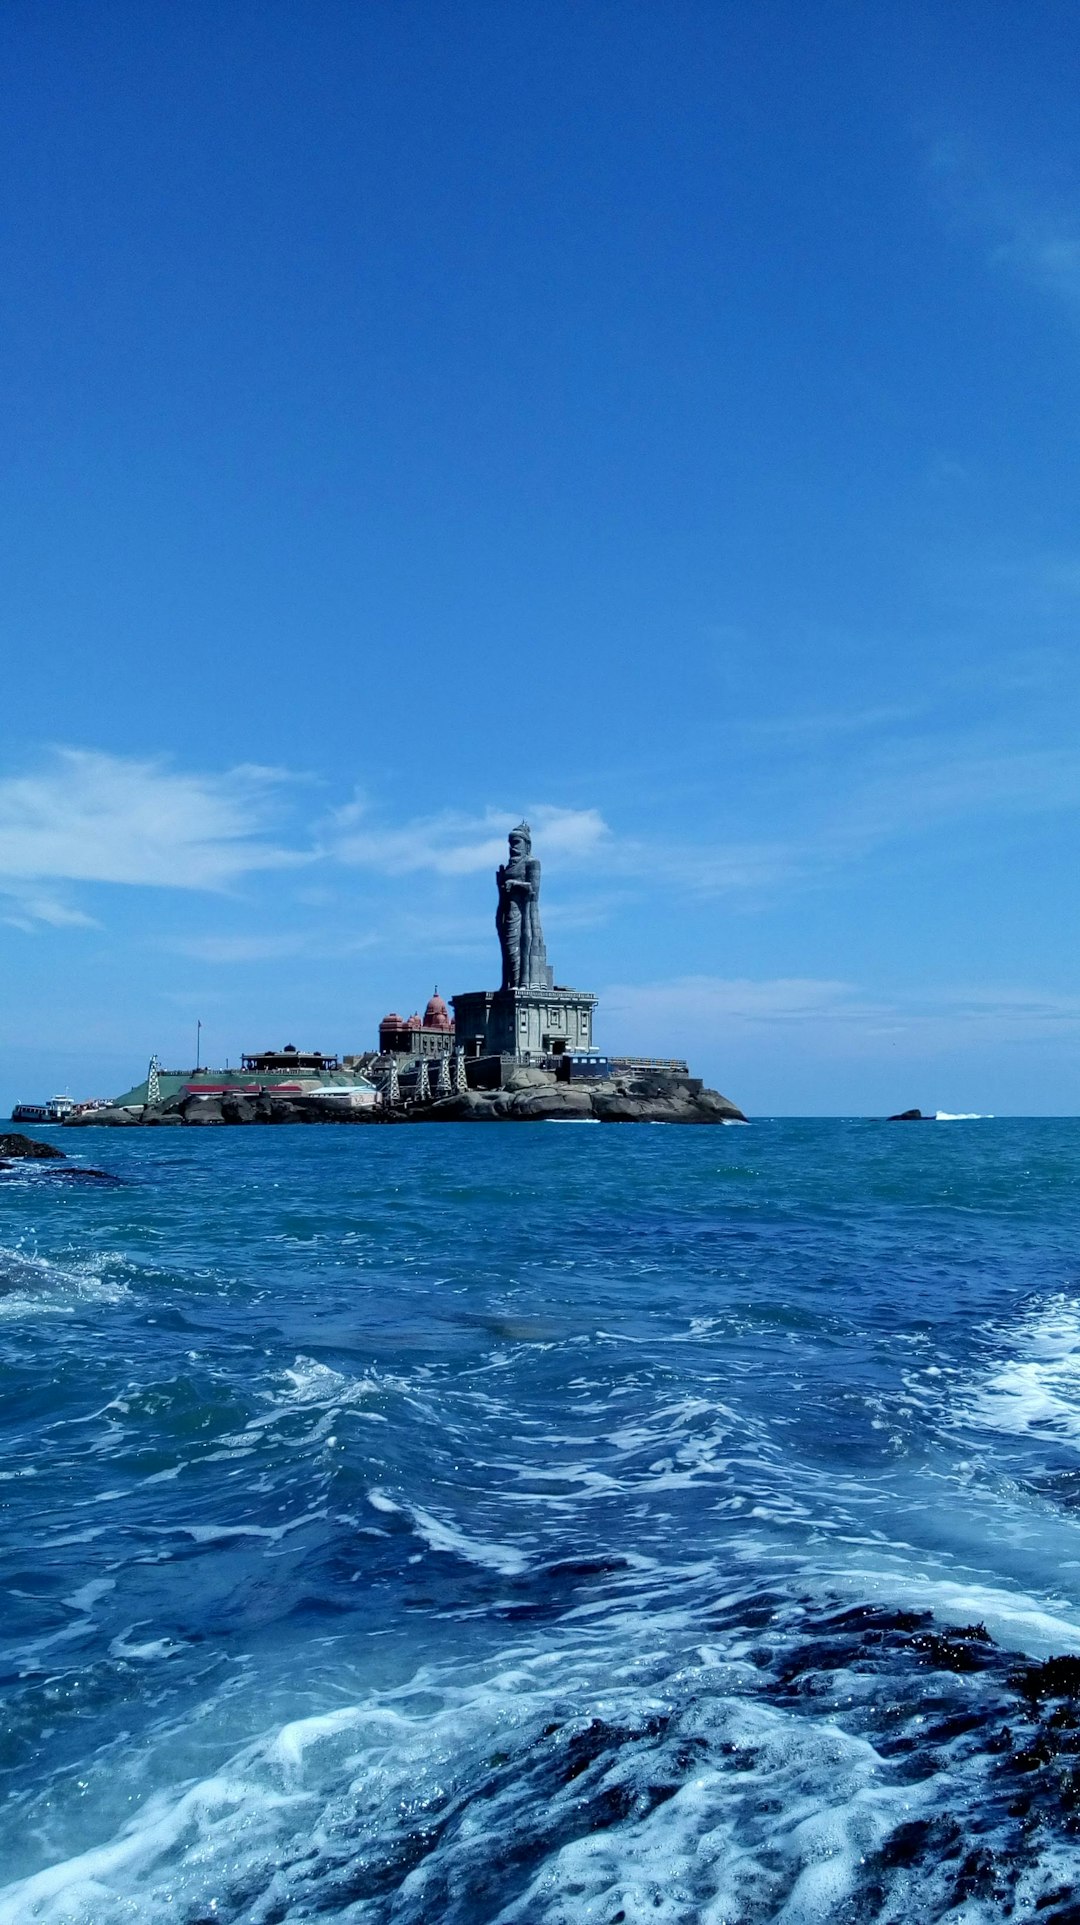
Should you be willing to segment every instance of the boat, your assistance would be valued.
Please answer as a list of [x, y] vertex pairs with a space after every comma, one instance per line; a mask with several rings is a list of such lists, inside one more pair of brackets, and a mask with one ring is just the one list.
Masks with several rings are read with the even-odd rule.
[[61, 1094], [52, 1097], [43, 1103], [18, 1103], [13, 1106], [11, 1116], [12, 1122], [24, 1122], [44, 1124], [61, 1123], [76, 1107], [75, 1101], [69, 1095]]

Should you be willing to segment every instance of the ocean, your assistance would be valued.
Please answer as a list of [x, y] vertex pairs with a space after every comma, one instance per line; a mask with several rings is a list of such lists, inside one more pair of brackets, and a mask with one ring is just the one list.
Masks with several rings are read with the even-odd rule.
[[971, 1119], [918, 1124], [786, 1120], [715, 1129], [555, 1125], [50, 1132], [72, 1161], [0, 1172], [0, 1339], [4, 1359], [0, 1925], [283, 1925], [325, 1919], [368, 1925], [750, 1925], [754, 1921], [1080, 1921], [1080, 1166], [1080, 1121]]

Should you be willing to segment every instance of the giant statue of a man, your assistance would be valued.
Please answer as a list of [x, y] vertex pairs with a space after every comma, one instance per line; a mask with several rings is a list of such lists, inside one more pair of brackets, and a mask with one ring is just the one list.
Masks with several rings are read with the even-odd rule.
[[546, 962], [546, 950], [539, 917], [540, 861], [531, 855], [531, 832], [527, 823], [523, 822], [509, 834], [509, 853], [507, 862], [499, 866], [496, 876], [498, 891], [496, 923], [502, 955], [502, 989], [550, 986], [550, 974]]

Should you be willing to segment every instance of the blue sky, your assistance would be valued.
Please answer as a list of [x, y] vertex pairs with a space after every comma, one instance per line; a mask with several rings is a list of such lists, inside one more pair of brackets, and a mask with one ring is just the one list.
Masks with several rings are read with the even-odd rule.
[[901, 1106], [1052, 1114], [1080, 1109], [1080, 934], [1076, 883], [1080, 574], [1075, 442], [1080, 409], [1080, 26], [1072, 4], [561, 4], [83, 4], [11, 2], [0, 17], [0, 407], [0, 633], [0, 1099], [115, 1091], [158, 1055], [186, 1064], [200, 1017], [211, 1061], [274, 1041], [354, 1050], [372, 1043], [379, 1015], [496, 977], [492, 870], [507, 826], [528, 811], [544, 868], [544, 923], [557, 977], [600, 992], [599, 1039], [612, 1047], [679, 1053], [753, 1113], [875, 1112]]

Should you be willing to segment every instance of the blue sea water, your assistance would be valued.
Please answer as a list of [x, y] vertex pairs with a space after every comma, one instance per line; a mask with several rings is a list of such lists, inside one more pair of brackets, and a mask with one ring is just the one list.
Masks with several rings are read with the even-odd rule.
[[1080, 1747], [1071, 1669], [1032, 1666], [1080, 1650], [1080, 1122], [982, 1119], [900, 1127], [862, 1121], [761, 1122], [727, 1129], [534, 1126], [51, 1132], [73, 1161], [0, 1172], [0, 1343], [3, 1355], [0, 1923], [364, 1921], [364, 1925], [657, 1925], [1078, 1918]]

